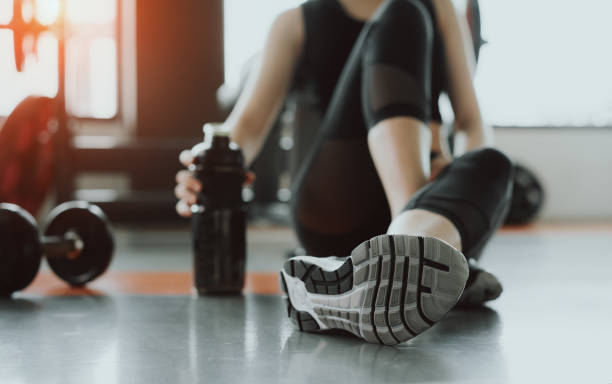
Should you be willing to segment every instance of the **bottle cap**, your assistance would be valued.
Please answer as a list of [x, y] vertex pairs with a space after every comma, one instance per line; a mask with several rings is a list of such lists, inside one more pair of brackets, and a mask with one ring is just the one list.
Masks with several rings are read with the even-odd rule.
[[204, 124], [203, 129], [203, 130], [205, 137], [208, 136], [218, 136], [227, 137], [230, 135], [230, 131], [224, 128], [224, 127], [223, 123], [215, 122], [211, 122], [213, 123], [208, 123]]
[[216, 137], [225, 137], [229, 138], [230, 134], [229, 130], [225, 129], [223, 123], [215, 122], [211, 122], [213, 123], [208, 123], [204, 124], [203, 128], [204, 138], [204, 147], [208, 148], [212, 146], [213, 138]]

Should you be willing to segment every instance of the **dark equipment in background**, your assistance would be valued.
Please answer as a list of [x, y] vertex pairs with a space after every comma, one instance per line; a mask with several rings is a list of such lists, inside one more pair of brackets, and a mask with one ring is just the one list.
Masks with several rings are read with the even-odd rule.
[[[126, 137], [107, 136], [104, 141], [72, 132], [73, 123], [78, 119], [66, 116], [64, 91], [65, 81], [65, 13], [65, 0], [60, 0], [58, 20], [50, 25], [42, 25], [33, 17], [26, 21], [21, 9], [27, 0], [13, 0], [13, 20], [0, 28], [9, 29], [14, 35], [15, 63], [17, 70], [23, 69], [25, 56], [37, 52], [24, 50], [23, 40], [35, 39], [44, 31], [55, 32], [58, 42], [58, 93], [53, 99], [54, 134], [50, 140], [55, 148], [52, 179], [55, 201], [85, 200], [95, 202], [114, 220], [131, 221], [180, 220], [173, 208], [176, 202], [173, 192], [175, 173], [182, 167], [177, 160], [180, 151], [197, 143], [201, 126], [206, 121], [218, 121], [223, 118], [215, 102], [215, 93], [223, 78], [223, 49], [222, 0], [188, 1], [158, 0], [153, 8], [147, 0], [136, 0], [135, 18], [136, 30], [136, 70], [138, 75], [136, 85], [135, 125]], [[77, 189], [77, 179], [83, 175], [120, 175], [128, 180], [128, 190]], [[123, 8], [118, 1], [117, 14], [117, 36], [123, 36]], [[37, 196], [35, 205], [21, 200], [16, 201], [34, 214], [44, 197]], [[120, 92], [118, 119], [125, 113]], [[4, 178], [2, 169], [9, 163], [3, 161], [0, 165], [0, 177]], [[2, 141], [2, 148], [9, 148], [15, 143]], [[20, 180], [30, 179], [33, 175], [17, 175]], [[4, 197], [0, 192], [0, 201], [10, 201], [10, 196]], [[196, 40], [184, 37], [199, 36]], [[118, 62], [124, 65], [121, 55]], [[118, 46], [123, 45], [120, 37]]]
[[[544, 189], [541, 184], [537, 176], [529, 169], [525, 166], [514, 162], [514, 168], [511, 203], [504, 224], [513, 225], [522, 225], [527, 224], [535, 219], [543, 206], [545, 197]], [[451, 132], [447, 132], [447, 137], [449, 144], [449, 148], [453, 149], [454, 143], [454, 134]]]
[[[65, 201], [73, 188], [73, 181], [69, 174], [72, 163], [69, 150], [71, 139], [65, 105], [65, 50], [66, 30], [63, 17], [58, 17], [57, 21], [50, 25], [44, 26], [37, 22], [36, 18], [27, 21], [22, 13], [24, 0], [13, 0], [13, 17], [8, 25], [0, 25], [0, 29], [10, 29], [13, 35], [15, 66], [18, 71], [23, 71], [27, 54], [36, 54], [35, 50], [26, 51], [23, 44], [27, 37], [35, 42], [42, 33], [48, 31], [56, 33], [58, 44], [58, 90], [54, 99], [31, 97], [22, 101], [8, 119], [2, 130], [7, 132], [0, 134], [0, 143], [3, 149], [3, 154], [0, 158], [0, 182], [7, 183], [6, 189], [0, 189], [0, 201], [23, 203], [27, 210], [34, 211], [39, 209], [52, 181], [55, 186], [58, 200]], [[37, 186], [41, 190], [30, 190], [27, 195], [22, 195], [22, 188], [31, 188]], [[60, 9], [64, 9], [64, 4], [60, 2]]]
[[114, 247], [114, 241], [108, 220], [99, 207], [83, 202], [69, 202], [56, 207], [49, 215], [44, 231], [44, 235], [40, 236], [35, 220], [28, 212], [13, 204], [0, 203], [0, 295], [5, 296], [25, 288], [33, 281], [39, 269], [42, 257], [46, 256], [48, 264], [55, 274], [72, 286], [82, 286], [103, 274], [111, 263]]
[[[173, 176], [180, 167], [176, 159], [180, 150], [199, 142], [197, 135], [203, 121], [218, 121], [222, 114], [215, 104], [215, 91], [222, 82], [223, 64], [222, 43], [222, 0], [212, 0], [205, 2], [184, 2], [162, 1], [150, 8], [144, 0], [137, 0], [138, 100], [138, 126], [134, 137], [115, 141], [101, 146], [91, 140], [74, 137], [68, 126], [64, 94], [65, 74], [64, 35], [63, 16], [53, 25], [42, 26], [33, 19], [26, 22], [21, 13], [23, 0], [15, 0], [13, 18], [9, 24], [0, 26], [13, 31], [17, 70], [23, 69], [25, 54], [23, 42], [27, 35], [35, 38], [46, 29], [55, 32], [58, 38], [58, 93], [54, 99], [26, 99], [18, 107], [0, 132], [0, 144], [4, 150], [0, 154], [0, 200], [17, 203], [33, 213], [38, 210], [48, 191], [54, 187], [56, 201], [61, 202], [75, 199], [93, 201], [115, 220], [139, 221], [155, 219], [179, 219], [174, 211]], [[251, 216], [263, 215], [287, 222], [291, 180], [312, 144], [320, 118], [316, 97], [306, 89], [292, 91], [253, 168], [258, 177], [253, 186], [254, 201], [251, 207]], [[76, 177], [82, 173], [120, 173], [129, 175], [132, 192], [100, 194], [96, 191], [78, 190], [75, 186]], [[479, 0], [468, 0], [466, 14], [471, 31], [476, 59], [484, 42], [481, 34]], [[31, 155], [17, 154], [16, 131], [29, 140]], [[221, 104], [226, 111], [231, 109], [241, 89], [231, 91]], [[528, 222], [537, 213], [542, 201], [531, 197], [529, 215], [520, 222]], [[201, 44], [194, 45], [184, 40], [184, 35], [203, 36]], [[21, 191], [31, 186], [39, 187], [26, 199]], [[517, 184], [515, 197], [536, 195], [521, 193], [522, 184]], [[523, 198], [521, 203], [513, 204], [513, 210], [521, 206], [524, 213], [527, 199]], [[516, 223], [520, 215], [512, 210], [508, 217]], [[35, 124], [33, 129], [22, 128], [19, 124]], [[35, 170], [29, 174], [25, 169]]]
[[0, 130], [0, 201], [15, 203], [33, 215], [37, 214], [54, 183], [56, 154], [55, 144], [53, 138], [57, 131], [54, 100], [47, 97], [37, 97], [31, 96], [21, 101], [8, 118]]
[[537, 216], [543, 204], [544, 198], [544, 191], [542, 186], [535, 174], [523, 165], [515, 164], [514, 168], [513, 185], [513, 192], [510, 209], [505, 222], [507, 224], [516, 225], [529, 223]]

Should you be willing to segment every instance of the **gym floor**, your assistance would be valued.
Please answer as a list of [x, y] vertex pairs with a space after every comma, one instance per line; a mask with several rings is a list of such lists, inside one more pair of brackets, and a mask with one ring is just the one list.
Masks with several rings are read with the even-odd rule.
[[433, 382], [471, 383], [524, 382], [612, 383], [609, 347], [612, 343], [612, 254], [612, 225], [583, 226], [541, 225], [518, 229], [505, 229], [493, 240], [485, 254], [482, 265], [498, 275], [506, 288], [500, 300], [480, 309], [451, 311], [442, 321], [418, 337], [395, 348], [368, 344], [354, 337], [335, 334], [320, 335], [297, 332], [287, 320], [276, 277], [287, 251], [295, 246], [295, 238], [289, 229], [270, 227], [251, 228], [249, 234], [248, 280], [243, 297], [193, 297], [190, 292], [190, 240], [188, 228], [145, 229], [115, 228], [117, 250], [110, 271], [85, 289], [71, 290], [44, 268], [29, 289], [0, 302], [0, 383], [152, 383], [231, 382], [244, 383]]

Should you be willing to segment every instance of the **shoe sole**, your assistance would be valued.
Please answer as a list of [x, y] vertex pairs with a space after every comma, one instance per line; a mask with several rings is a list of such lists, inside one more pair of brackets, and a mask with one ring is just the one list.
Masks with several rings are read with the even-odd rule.
[[403, 235], [380, 235], [357, 246], [348, 258], [334, 260], [300, 256], [287, 260], [280, 274], [281, 287], [285, 293], [288, 316], [301, 331], [317, 332], [332, 329], [345, 330], [369, 342], [393, 345], [406, 341], [426, 330], [443, 317], [457, 302], [463, 290], [468, 277], [468, 266], [464, 256], [445, 242], [434, 238]]

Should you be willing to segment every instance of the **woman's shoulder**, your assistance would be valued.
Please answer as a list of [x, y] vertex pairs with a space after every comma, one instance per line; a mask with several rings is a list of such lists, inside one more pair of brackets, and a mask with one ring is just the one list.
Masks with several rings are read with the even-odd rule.
[[273, 34], [281, 35], [279, 36], [290, 40], [296, 44], [301, 44], [304, 39], [304, 21], [301, 6], [291, 8], [280, 13], [274, 20], [271, 30]]
[[302, 5], [287, 9], [278, 14], [275, 20], [275, 23], [285, 25], [293, 22], [294, 23], [302, 18]]
[[431, 0], [436, 16], [438, 23], [441, 28], [444, 28], [448, 22], [448, 18], [456, 18], [456, 12], [455, 5], [452, 0]]

